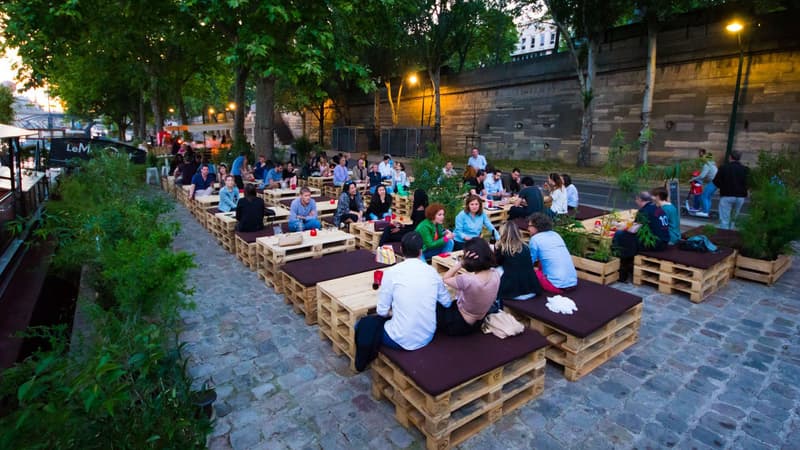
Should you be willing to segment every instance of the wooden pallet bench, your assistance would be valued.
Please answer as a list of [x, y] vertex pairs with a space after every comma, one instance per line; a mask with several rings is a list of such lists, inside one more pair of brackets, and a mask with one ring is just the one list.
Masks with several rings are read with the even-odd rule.
[[278, 245], [280, 236], [262, 237], [257, 239], [257, 251], [259, 256], [258, 267], [258, 273], [268, 286], [273, 287], [276, 292], [281, 292], [281, 287], [278, 283], [278, 274], [281, 267], [287, 262], [309, 258], [318, 258], [327, 254], [355, 250], [355, 238], [349, 234], [338, 230], [324, 229], [317, 231], [317, 236], [311, 236], [309, 231], [288, 234], [298, 234], [302, 236], [302, 243], [295, 245], [282, 247]]
[[396, 195], [396, 194], [392, 196], [392, 211], [398, 216], [410, 216], [413, 205], [413, 196], [409, 195], [405, 196]]
[[505, 309], [513, 314], [529, 327], [537, 331], [546, 337], [551, 346], [546, 353], [547, 359], [564, 367], [565, 377], [571, 381], [576, 381], [630, 346], [637, 342], [643, 306], [641, 298], [615, 289], [585, 280], [580, 280], [576, 289], [561, 294], [575, 301], [578, 310], [571, 315], [555, 313], [546, 308], [548, 294], [543, 294], [536, 298], [524, 301], [504, 300]]
[[695, 303], [701, 302], [728, 282], [733, 272], [737, 253], [733, 249], [720, 247], [718, 253], [700, 253], [681, 250], [673, 246], [669, 246], [666, 250], [658, 252], [642, 252], [635, 257], [633, 282], [637, 285], [647, 284], [656, 287], [660, 292], [668, 294], [675, 292], [687, 293], [691, 301]]
[[[317, 323], [317, 287], [319, 283], [336, 280], [356, 274], [365, 273], [371, 277], [374, 270], [386, 268], [390, 266], [375, 262], [375, 256], [373, 252], [362, 249], [350, 252], [331, 254], [312, 260], [302, 260], [286, 263], [279, 274], [281, 288], [285, 296], [286, 303], [291, 304], [295, 312], [304, 315], [306, 323], [310, 325]], [[372, 292], [370, 280], [370, 285], [359, 285], [362, 289]]]
[[197, 197], [191, 201], [191, 209], [192, 213], [204, 228], [210, 229], [210, 225], [208, 223], [208, 215], [207, 213], [209, 209], [218, 207], [219, 202], [219, 195], [215, 194], [216, 195], [202, 196]]
[[[373, 250], [378, 249], [381, 237], [386, 227], [391, 225], [384, 221], [369, 221], [367, 222], [355, 222], [350, 224], [349, 231], [356, 239], [356, 247], [369, 250]], [[407, 225], [412, 223], [408, 217], [397, 217], [397, 220]]]
[[377, 291], [372, 289], [373, 277], [373, 272], [361, 273], [317, 283], [317, 321], [319, 328], [320, 338], [330, 340], [334, 353], [346, 355], [350, 360], [351, 369], [355, 370], [354, 364], [355, 358], [355, 341], [354, 326], [360, 318], [375, 310], [377, 303]]
[[[282, 200], [292, 200], [300, 195], [300, 187], [293, 189], [284, 189], [280, 188], [272, 189], [267, 189], [257, 195], [263, 198], [266, 206], [279, 206]], [[319, 196], [321, 191], [316, 188], [310, 188], [312, 196]]]
[[[252, 232], [245, 232], [235, 231], [235, 244], [236, 256], [242, 263], [253, 271], [257, 271], [259, 259], [257, 252], [257, 245], [256, 240], [260, 237], [274, 236], [276, 229], [272, 226], [266, 226], [263, 230]], [[280, 228], [281, 233], [288, 233], [288, 223], [275, 225]]]
[[382, 348], [378, 357], [372, 364], [372, 396], [377, 399], [386, 399], [395, 406], [395, 416], [399, 423], [407, 428], [413, 425], [425, 436], [427, 449], [448, 449], [465, 441], [508, 414], [540, 395], [544, 389], [545, 349], [547, 342], [540, 334], [530, 330], [504, 340], [480, 333], [456, 337], [437, 335], [426, 347], [410, 352]]
[[[334, 215], [338, 205], [338, 201], [334, 198], [325, 196], [317, 196], [311, 198], [315, 201], [317, 208], [317, 216], [320, 218], [327, 217], [331, 217]], [[279, 202], [280, 205], [288, 210], [290, 207], [293, 199], [284, 199]], [[332, 199], [334, 203], [330, 203]]]
[[307, 186], [315, 188], [322, 190], [326, 182], [333, 183], [333, 177], [331, 176], [329, 177], [311, 176], [307, 178]]
[[[232, 254], [237, 255], [236, 240], [235, 236], [237, 221], [235, 217], [235, 210], [229, 212], [213, 214], [213, 218], [209, 222], [209, 230], [212, 234], [223, 247]], [[288, 222], [289, 210], [282, 207], [269, 207], [268, 209], [274, 212], [274, 216], [264, 216], [264, 228], [271, 228], [276, 225], [282, 225]]]

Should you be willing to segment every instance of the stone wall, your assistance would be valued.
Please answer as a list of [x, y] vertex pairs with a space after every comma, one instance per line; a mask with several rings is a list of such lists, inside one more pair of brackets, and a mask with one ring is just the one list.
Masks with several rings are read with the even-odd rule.
[[[535, 59], [443, 77], [441, 92], [443, 149], [449, 154], [460, 155], [476, 144], [490, 158], [545, 160], [549, 159], [576, 160], [581, 118], [579, 88], [570, 55], [561, 53]], [[719, 155], [724, 154], [738, 66], [738, 45], [735, 37], [724, 30], [726, 15], [722, 10], [678, 18], [659, 33], [658, 62], [651, 127], [655, 135], [650, 155], [653, 162], [665, 162], [671, 159], [694, 157], [697, 147], [704, 147]], [[800, 149], [800, 35], [794, 32], [799, 15], [783, 13], [758, 18], [743, 38], [745, 52], [741, 94], [736, 126], [734, 148], [745, 152], [745, 160], [754, 161], [758, 150]], [[633, 25], [609, 31], [601, 48], [595, 94], [595, 118], [592, 160], [596, 165], [604, 160], [609, 142], [618, 129], [624, 130], [630, 142], [638, 136], [643, 89], [647, 39], [643, 26]], [[332, 115], [328, 127], [345, 124], [371, 127], [373, 123], [373, 101], [371, 97], [355, 95], [350, 100], [349, 121]], [[399, 126], [419, 126], [422, 113], [422, 88], [405, 86], [403, 94]], [[431, 88], [424, 98], [424, 123], [433, 125]], [[382, 92], [381, 127], [391, 126], [389, 104]], [[315, 136], [316, 123], [307, 123], [309, 135]]]

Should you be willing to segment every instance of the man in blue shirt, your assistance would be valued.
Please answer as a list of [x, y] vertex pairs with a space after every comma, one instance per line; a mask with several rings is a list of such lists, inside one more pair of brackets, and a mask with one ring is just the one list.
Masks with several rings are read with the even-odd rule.
[[531, 235], [529, 246], [532, 260], [534, 264], [539, 260], [541, 273], [555, 287], [561, 289], [570, 288], [577, 285], [577, 274], [571, 257], [565, 243], [560, 235], [552, 230], [553, 222], [549, 216], [543, 213], [534, 213], [529, 220], [528, 229]]
[[267, 164], [265, 155], [259, 155], [259, 160], [255, 165], [253, 169], [253, 175], [255, 179], [263, 179], [264, 174], [267, 169]]
[[269, 189], [279, 188], [283, 179], [283, 163], [278, 162], [273, 169], [271, 169], [265, 174], [262, 182], [258, 189], [260, 190]]
[[347, 167], [346, 168], [347, 160], [342, 156], [334, 170], [333, 177], [333, 182], [334, 186], [343, 186], [346, 182], [350, 180], [349, 173]]
[[246, 155], [243, 151], [234, 161], [231, 167], [231, 176], [233, 174], [236, 185], [239, 189], [243, 189], [244, 185], [243, 178], [242, 179], [243, 170], [247, 164], [247, 159]]
[[488, 174], [484, 182], [484, 186], [487, 196], [487, 197], [497, 199], [502, 198], [505, 193], [504, 188], [502, 182], [502, 171], [496, 170], [494, 173]]
[[207, 164], [204, 164], [201, 168], [200, 172], [195, 174], [192, 178], [192, 183], [189, 194], [191, 199], [196, 197], [194, 196], [207, 196], [213, 194], [213, 186], [215, 182], [215, 175], [209, 173], [209, 169]]
[[311, 190], [307, 187], [300, 188], [300, 196], [291, 202], [288, 223], [288, 227], [291, 232], [315, 228], [320, 230], [321, 224], [317, 216], [317, 210], [315, 201], [311, 197]]
[[484, 156], [479, 154], [479, 151], [477, 147], [473, 147], [471, 151], [471, 155], [469, 159], [467, 164], [472, 167], [476, 170], [485, 170], [487, 166], [487, 162]]

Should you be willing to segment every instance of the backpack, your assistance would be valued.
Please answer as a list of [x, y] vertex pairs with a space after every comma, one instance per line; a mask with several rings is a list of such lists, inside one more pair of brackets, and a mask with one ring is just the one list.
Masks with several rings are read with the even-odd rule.
[[718, 252], [718, 247], [709, 240], [709, 238], [704, 235], [697, 235], [685, 240], [678, 241], [678, 248], [682, 250], [704, 253], [714, 252]]

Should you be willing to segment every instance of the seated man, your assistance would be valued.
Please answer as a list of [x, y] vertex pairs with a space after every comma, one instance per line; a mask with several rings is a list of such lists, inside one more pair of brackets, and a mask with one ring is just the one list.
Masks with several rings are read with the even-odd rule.
[[349, 172], [346, 166], [347, 160], [342, 156], [334, 169], [333, 176], [333, 182], [334, 186], [343, 186], [346, 182], [350, 180]]
[[484, 182], [484, 187], [488, 198], [498, 199], [503, 197], [505, 195], [505, 191], [502, 182], [502, 171], [496, 170], [487, 176]]
[[451, 177], [456, 176], [456, 173], [454, 169], [452, 161], [447, 161], [443, 169], [442, 168], [442, 173], [444, 177]]
[[195, 196], [207, 196], [213, 194], [213, 186], [216, 180], [214, 175], [209, 173], [209, 168], [207, 164], [204, 164], [201, 168], [199, 173], [194, 174], [192, 178], [192, 183], [189, 194], [189, 198], [195, 198]]
[[465, 180], [465, 186], [469, 186], [469, 194], [484, 197], [486, 193], [484, 182], [485, 182], [487, 176], [485, 170], [478, 170], [475, 177]]
[[263, 179], [264, 175], [268, 169], [265, 155], [258, 155], [258, 161], [255, 165], [253, 169], [253, 175], [255, 179]]
[[311, 190], [307, 187], [300, 188], [300, 196], [292, 201], [288, 220], [288, 226], [290, 232], [312, 229], [321, 229], [321, 224], [317, 216], [317, 209], [315, 201], [311, 197]]
[[[640, 250], [659, 251], [665, 249], [670, 238], [669, 233], [669, 219], [664, 210], [653, 203], [651, 194], [646, 191], [642, 191], [634, 198], [639, 210], [636, 217], [637, 224], [625, 230], [617, 231], [614, 236], [612, 246], [618, 251], [621, 262], [620, 271], [620, 282], [625, 282], [633, 271], [633, 259]], [[641, 226], [647, 226], [654, 240], [647, 244], [640, 242], [638, 231]]]
[[390, 155], [386, 154], [383, 158], [383, 160], [378, 166], [378, 171], [380, 172], [382, 179], [391, 179], [394, 173], [393, 166]]
[[544, 207], [543, 196], [540, 189], [534, 186], [534, 181], [531, 177], [527, 176], [520, 181], [520, 189], [519, 196], [509, 211], [509, 220], [522, 217], [527, 217], [535, 213], [543, 211]]
[[509, 193], [512, 195], [518, 195], [521, 189], [520, 183], [521, 181], [520, 169], [518, 168], [514, 168], [511, 173], [510, 181], [509, 186]]
[[275, 166], [266, 173], [262, 182], [258, 189], [259, 190], [280, 188], [283, 180], [283, 164], [279, 161]]
[[227, 175], [224, 181], [225, 185], [220, 189], [219, 196], [219, 202], [218, 209], [222, 212], [228, 212], [236, 209], [239, 198], [239, 190], [235, 185], [235, 181], [233, 175]]
[[653, 199], [655, 204], [662, 209], [667, 216], [669, 224], [669, 236], [668, 245], [675, 245], [681, 237], [680, 224], [680, 215], [678, 210], [672, 203], [668, 201], [668, 193], [666, 189], [662, 187], [658, 187], [652, 191]]
[[245, 185], [245, 197], [239, 200], [236, 207], [237, 231], [250, 232], [259, 231], [263, 229], [264, 212], [265, 208], [264, 201], [256, 195], [256, 187], [252, 184]]
[[382, 184], [382, 177], [378, 169], [378, 165], [373, 163], [370, 167], [370, 171], [368, 173], [369, 186], [369, 190], [371, 194], [375, 194], [375, 189], [376, 191], [377, 186]]
[[532, 214], [529, 220], [528, 229], [531, 235], [529, 247], [533, 264], [540, 263], [540, 270], [536, 272], [541, 284], [547, 290], [547, 281], [555, 288], [562, 289], [570, 288], [577, 285], [577, 274], [570, 254], [562, 237], [553, 230], [553, 221], [547, 214], [540, 212]]
[[421, 235], [412, 231], [402, 238], [401, 247], [406, 260], [385, 271], [378, 295], [377, 314], [386, 317], [392, 311], [392, 318], [385, 323], [382, 344], [393, 349], [415, 350], [425, 346], [432, 340], [436, 327], [436, 308], [437, 302], [446, 307], [451, 306], [452, 300], [440, 276], [434, 269], [419, 258], [423, 244]]

